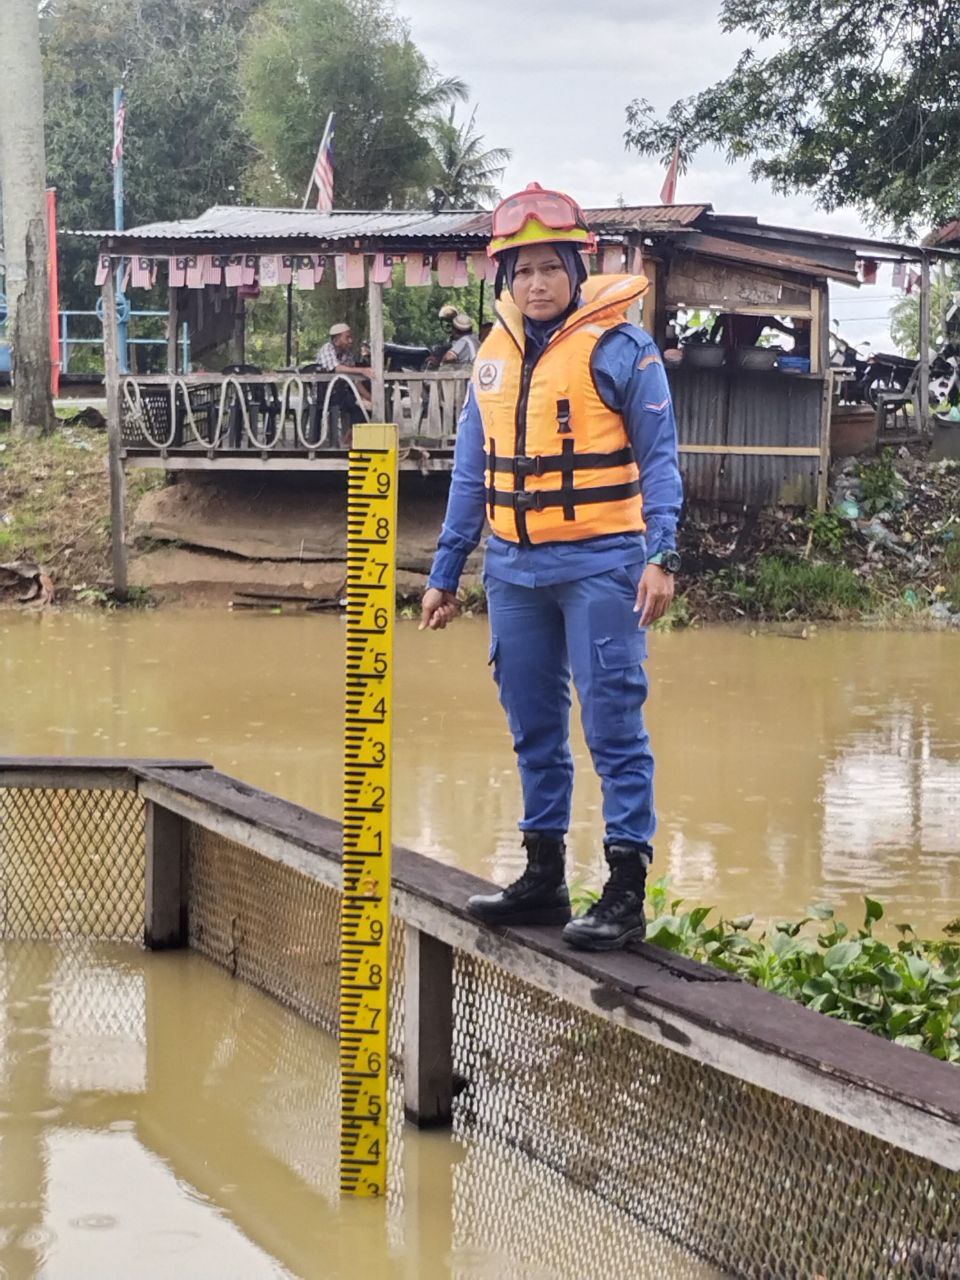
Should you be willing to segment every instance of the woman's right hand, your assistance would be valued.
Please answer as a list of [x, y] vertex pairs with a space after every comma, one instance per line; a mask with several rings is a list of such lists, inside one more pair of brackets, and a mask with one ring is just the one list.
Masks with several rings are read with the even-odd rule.
[[420, 630], [427, 629], [437, 630], [445, 628], [461, 611], [455, 593], [428, 587], [422, 598]]

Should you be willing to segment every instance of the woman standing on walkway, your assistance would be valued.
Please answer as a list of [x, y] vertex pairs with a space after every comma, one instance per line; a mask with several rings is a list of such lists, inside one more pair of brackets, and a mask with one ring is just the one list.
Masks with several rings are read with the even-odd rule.
[[[673, 409], [659, 351], [648, 333], [626, 322], [627, 308], [648, 289], [644, 276], [587, 276], [581, 254], [595, 245], [581, 209], [569, 196], [532, 185], [496, 206], [489, 254], [498, 260], [497, 322], [480, 349], [460, 422], [447, 512], [422, 608], [422, 627], [441, 630], [457, 615], [456, 591], [466, 558], [480, 540], [485, 517], [492, 526], [483, 569], [491, 629], [491, 661], [518, 758], [524, 801], [522, 830], [528, 865], [520, 879], [497, 894], [472, 897], [467, 907], [478, 919], [497, 924], [566, 923], [564, 939], [580, 949], [616, 949], [644, 935], [643, 900], [655, 826], [652, 789], [653, 759], [644, 725], [646, 630], [670, 605], [676, 568], [675, 531], [682, 497]], [[571, 675], [579, 696], [584, 732], [603, 789], [604, 851], [611, 873], [600, 900], [583, 916], [572, 921], [565, 875], [565, 836], [570, 818], [573, 766], [568, 737]]]

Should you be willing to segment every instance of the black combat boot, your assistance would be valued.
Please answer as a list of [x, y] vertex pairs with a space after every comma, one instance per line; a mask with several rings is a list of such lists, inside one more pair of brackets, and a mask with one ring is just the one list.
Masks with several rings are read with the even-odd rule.
[[610, 868], [610, 876], [598, 901], [582, 916], [572, 921], [565, 928], [562, 935], [565, 942], [577, 949], [601, 951], [619, 949], [634, 941], [641, 941], [645, 935], [646, 923], [643, 907], [646, 875], [652, 851], [648, 845], [614, 842], [605, 846], [605, 855]]
[[565, 845], [562, 839], [550, 839], [537, 832], [525, 832], [523, 841], [527, 854], [527, 867], [519, 879], [500, 892], [489, 895], [474, 895], [467, 900], [467, 911], [476, 918], [490, 924], [511, 925], [560, 925], [571, 920], [571, 909], [565, 878]]

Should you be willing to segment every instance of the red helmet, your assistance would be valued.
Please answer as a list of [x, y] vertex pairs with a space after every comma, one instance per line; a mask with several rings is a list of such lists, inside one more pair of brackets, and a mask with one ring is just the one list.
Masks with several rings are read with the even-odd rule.
[[492, 217], [492, 237], [486, 253], [492, 257], [508, 249], [543, 243], [569, 242], [577, 245], [580, 249], [590, 251], [596, 247], [596, 241], [588, 226], [583, 210], [570, 196], [558, 191], [545, 189], [534, 181], [522, 191], [507, 197], [495, 207]]

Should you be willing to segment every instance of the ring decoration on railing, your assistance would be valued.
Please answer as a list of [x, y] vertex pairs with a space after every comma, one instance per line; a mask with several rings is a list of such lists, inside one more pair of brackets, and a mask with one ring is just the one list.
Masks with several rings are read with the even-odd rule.
[[224, 378], [221, 391], [217, 414], [216, 431], [209, 447], [213, 450], [217, 448], [223, 436], [227, 423], [227, 416], [226, 411], [229, 392], [232, 390], [237, 398], [243, 425], [243, 433], [252, 443], [255, 447], [260, 448], [260, 444], [252, 434], [249, 414], [245, 396], [242, 385], [236, 377], [229, 375]]
[[[309, 420], [309, 414], [305, 412], [307, 400], [306, 385], [303, 378], [298, 375], [293, 375], [286, 380], [281, 395], [280, 422], [285, 423], [289, 414], [294, 414], [294, 438], [298, 445], [309, 452], [317, 448], [319, 442], [311, 442], [304, 436], [304, 423]], [[291, 403], [291, 393], [295, 390], [298, 394], [296, 406]]]
[[150, 418], [144, 407], [140, 384], [132, 377], [126, 377], [120, 387], [126, 408], [126, 417], [138, 430], [148, 443], [158, 450], [164, 451], [170, 447], [174, 441], [176, 430], [175, 416], [171, 412], [169, 434], [166, 440], [159, 440], [154, 437], [149, 426]]
[[[117, 293], [115, 300], [115, 305], [117, 321], [123, 323], [130, 319], [132, 308], [130, 301], [124, 293]], [[95, 312], [102, 325], [105, 318], [104, 301], [102, 295], [97, 298], [95, 305]]]
[[322, 437], [325, 439], [329, 430], [329, 410], [330, 398], [334, 387], [339, 380], [345, 382], [353, 394], [357, 405], [363, 415], [364, 421], [369, 422], [370, 416], [360, 397], [358, 390], [348, 375], [340, 373], [336, 373], [328, 385], [324, 399], [321, 417], [322, 429]]

